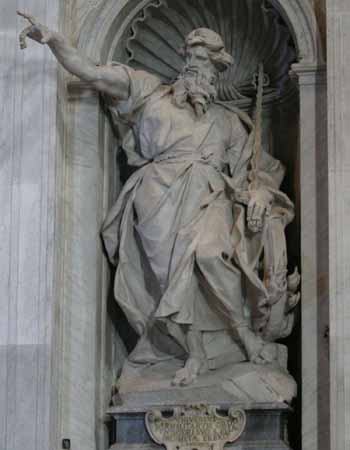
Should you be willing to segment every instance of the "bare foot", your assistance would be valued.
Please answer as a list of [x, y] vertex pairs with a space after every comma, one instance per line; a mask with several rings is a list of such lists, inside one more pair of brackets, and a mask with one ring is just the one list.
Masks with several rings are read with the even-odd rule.
[[196, 379], [200, 373], [204, 373], [209, 369], [206, 361], [195, 357], [189, 357], [186, 362], [184, 367], [176, 372], [174, 379], [172, 381], [172, 385], [177, 386], [187, 386], [193, 383]]
[[264, 343], [264, 344], [259, 354], [256, 355], [252, 360], [252, 362], [256, 364], [260, 364], [264, 365], [269, 364], [276, 363], [278, 358], [278, 349], [277, 344], [273, 343]]
[[263, 365], [267, 364], [276, 363], [278, 356], [278, 349], [277, 344], [273, 343], [265, 342], [261, 337], [257, 335], [247, 327], [243, 327], [237, 330], [237, 331], [242, 342], [245, 348], [248, 355], [249, 360], [254, 363]]

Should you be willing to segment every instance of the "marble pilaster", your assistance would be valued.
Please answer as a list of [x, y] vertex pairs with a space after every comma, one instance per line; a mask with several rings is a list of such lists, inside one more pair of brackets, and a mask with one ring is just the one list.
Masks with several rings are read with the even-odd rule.
[[350, 448], [350, 350], [348, 345], [350, 341], [350, 306], [349, 302], [350, 280], [350, 233], [350, 150], [350, 73], [349, 69], [350, 59], [350, 3], [345, 0], [327, 0], [328, 86], [328, 131], [329, 175], [330, 245], [329, 249], [330, 265], [330, 336], [331, 396], [330, 400], [331, 422], [331, 450], [344, 450]]
[[1, 206], [0, 225], [0, 304], [0, 448], [6, 450], [53, 448], [57, 438], [57, 420], [56, 370], [53, 356], [57, 343], [54, 330], [54, 320], [56, 304], [54, 270], [54, 263], [56, 255], [56, 232], [55, 228], [57, 140], [56, 118], [57, 66], [53, 58], [45, 48], [37, 45], [30, 45], [26, 51], [20, 51], [18, 43], [18, 34], [25, 25], [24, 20], [16, 16], [16, 9], [25, 9], [45, 20], [48, 25], [57, 28], [59, 0], [37, 0], [21, 1], [3, 0], [1, 4], [0, 23], [1, 35], [0, 44], [1, 64], [0, 91], [1, 103], [0, 202]]
[[326, 338], [328, 319], [328, 228], [327, 143], [327, 121], [326, 114], [327, 108], [325, 67], [303, 64], [297, 64], [292, 67], [298, 78], [300, 101], [300, 182], [302, 298], [301, 306], [302, 378], [301, 394], [302, 402], [302, 445], [305, 450], [329, 449], [328, 385], [329, 381], [328, 358], [328, 342]]

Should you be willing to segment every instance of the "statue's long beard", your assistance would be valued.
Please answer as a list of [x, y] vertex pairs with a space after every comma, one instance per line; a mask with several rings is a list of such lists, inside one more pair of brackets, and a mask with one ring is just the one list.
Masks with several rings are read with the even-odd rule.
[[200, 117], [205, 114], [209, 106], [217, 98], [217, 91], [212, 79], [203, 72], [196, 73], [188, 72], [185, 70], [178, 78], [173, 85], [173, 103], [180, 108], [185, 108], [186, 103], [190, 103], [194, 108], [196, 115]]

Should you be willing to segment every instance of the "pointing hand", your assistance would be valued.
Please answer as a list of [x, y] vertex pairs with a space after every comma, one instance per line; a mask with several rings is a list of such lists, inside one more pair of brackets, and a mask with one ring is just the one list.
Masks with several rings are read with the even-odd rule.
[[42, 44], [47, 44], [52, 37], [53, 33], [45, 26], [39, 23], [35, 17], [29, 14], [20, 11], [16, 11], [18, 15], [28, 20], [31, 25], [24, 29], [20, 34], [19, 40], [21, 49], [27, 48], [26, 39], [28, 37]]

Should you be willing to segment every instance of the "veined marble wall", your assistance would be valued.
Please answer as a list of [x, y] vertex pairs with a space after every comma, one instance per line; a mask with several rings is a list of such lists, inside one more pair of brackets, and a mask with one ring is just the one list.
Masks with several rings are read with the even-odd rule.
[[0, 96], [1, 100], [0, 201], [1, 208], [0, 221], [0, 383], [0, 450], [22, 450], [53, 449], [56, 435], [55, 356], [55, 294], [54, 285], [56, 234], [55, 212], [57, 204], [56, 175], [57, 145], [56, 97], [57, 93], [57, 65], [46, 48], [30, 45], [26, 52], [19, 50], [18, 33], [26, 25], [16, 14], [16, 9], [25, 9], [41, 17], [52, 27], [57, 28], [59, 0], [2, 0], [0, 6]]
[[346, 450], [350, 448], [350, 300], [350, 267], [349, 263], [350, 245], [350, 92], [350, 2], [346, 0], [327, 0], [328, 70], [328, 119], [329, 123], [328, 150], [329, 177], [330, 235], [330, 354], [331, 368], [331, 400], [330, 404], [331, 418], [331, 450]]

